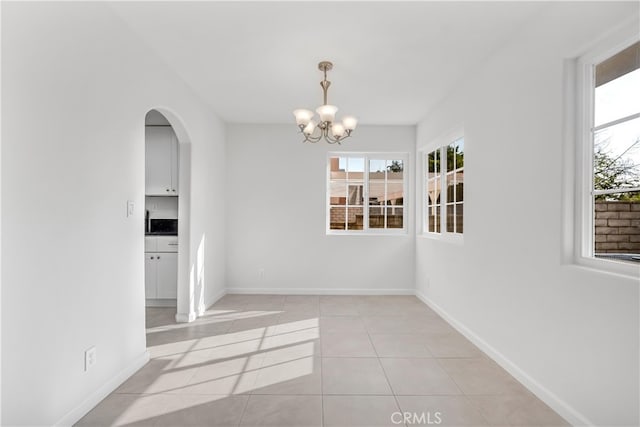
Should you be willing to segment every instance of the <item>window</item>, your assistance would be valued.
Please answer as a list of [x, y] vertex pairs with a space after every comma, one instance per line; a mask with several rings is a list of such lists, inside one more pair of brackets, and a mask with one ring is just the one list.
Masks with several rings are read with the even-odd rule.
[[584, 59], [584, 102], [582, 138], [584, 180], [581, 185], [582, 199], [582, 253], [583, 257], [604, 259], [628, 263], [640, 263], [640, 95], [640, 42], [636, 42], [599, 58], [593, 57]]
[[407, 160], [407, 154], [353, 153], [331, 153], [328, 162], [328, 187], [327, 228], [328, 232], [337, 234], [346, 232], [369, 233], [394, 233], [405, 232], [407, 211], [405, 201], [406, 186], [405, 175]]
[[463, 235], [464, 181], [464, 137], [458, 137], [449, 144], [437, 148], [424, 154], [424, 201], [425, 215], [423, 227], [424, 232], [440, 234], [444, 229], [447, 233]]

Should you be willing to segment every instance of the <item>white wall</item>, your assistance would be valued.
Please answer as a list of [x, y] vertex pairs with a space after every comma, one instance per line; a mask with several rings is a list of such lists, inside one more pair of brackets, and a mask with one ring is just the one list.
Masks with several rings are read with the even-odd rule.
[[418, 236], [416, 246], [416, 275], [417, 291], [492, 352], [494, 356], [570, 421], [579, 424], [587, 422], [602, 425], [639, 425], [639, 279], [600, 273], [562, 263], [562, 234], [563, 108], [563, 61], [581, 54], [590, 42], [627, 17], [639, 15], [637, 3], [574, 3], [550, 5], [482, 66], [473, 70], [454, 92], [419, 125], [417, 133], [418, 149], [457, 126], [464, 125], [466, 154], [465, 231], [463, 246]]
[[[227, 202], [227, 283], [231, 291], [286, 292], [312, 293], [317, 292], [337, 293], [362, 292], [414, 292], [414, 265], [413, 206], [409, 210], [409, 233], [401, 236], [326, 236], [326, 187], [327, 153], [331, 151], [376, 151], [409, 153], [411, 157], [407, 174], [412, 195], [413, 167], [413, 153], [415, 145], [415, 127], [360, 126], [351, 138], [339, 146], [324, 143], [304, 144], [295, 124], [285, 125], [229, 125], [227, 131]], [[259, 276], [259, 269], [264, 269], [264, 279]]]
[[[193, 154], [191, 204], [195, 213], [191, 219], [191, 265], [195, 265], [200, 241], [206, 236], [204, 255], [197, 269], [207, 271], [203, 301], [207, 305], [224, 287], [224, 126], [210, 109], [155, 57], [103, 3], [3, 3], [2, 8], [2, 292], [2, 425], [50, 425], [61, 421], [70, 423], [82, 415], [83, 401], [101, 396], [120, 378], [145, 360], [143, 257], [144, 172], [144, 117], [149, 109], [159, 107], [174, 111], [186, 130]], [[88, 372], [83, 372], [83, 352], [94, 344], [97, 349], [97, 364]], [[136, 213], [131, 219], [125, 216], [127, 199], [136, 202]]]

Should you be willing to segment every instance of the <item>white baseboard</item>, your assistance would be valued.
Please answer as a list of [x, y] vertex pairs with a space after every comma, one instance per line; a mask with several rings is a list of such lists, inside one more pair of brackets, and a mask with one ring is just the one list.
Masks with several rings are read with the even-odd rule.
[[101, 386], [94, 392], [87, 397], [80, 405], [70, 411], [53, 426], [63, 427], [72, 426], [76, 423], [92, 409], [136, 372], [144, 366], [149, 361], [150, 355], [148, 351], [145, 352], [132, 361], [126, 368], [122, 370], [116, 375]]
[[[195, 321], [199, 317], [200, 317], [206, 312], [207, 308], [206, 306], [199, 306], [196, 311], [185, 313], [177, 313], [175, 317], [177, 323], [189, 323]], [[217, 293], [212, 299], [212, 302], [207, 306], [209, 307], [213, 305], [225, 295], [227, 294], [226, 288]]]
[[578, 425], [591, 426], [595, 425], [586, 417], [545, 387], [539, 383], [518, 366], [460, 322], [455, 319], [444, 310], [420, 292], [416, 290], [415, 295], [444, 319], [453, 327], [489, 356], [493, 360], [521, 383], [534, 394], [565, 419], [572, 425]]
[[148, 307], [176, 307], [177, 305], [177, 300], [175, 299], [146, 299], [145, 302], [145, 306]]
[[258, 294], [267, 295], [271, 294], [276, 295], [358, 295], [415, 295], [415, 289], [343, 289], [321, 288], [226, 288], [226, 294]]
[[197, 317], [197, 313], [195, 312], [189, 312], [187, 313], [176, 313], [175, 318], [177, 323], [187, 323], [195, 321]]
[[204, 307], [202, 308], [200, 313], [199, 314], [200, 317], [206, 310], [208, 306], [209, 308], [210, 307], [220, 300], [223, 297], [227, 294], [227, 288], [223, 289], [215, 295], [211, 302], [209, 303], [207, 307]]

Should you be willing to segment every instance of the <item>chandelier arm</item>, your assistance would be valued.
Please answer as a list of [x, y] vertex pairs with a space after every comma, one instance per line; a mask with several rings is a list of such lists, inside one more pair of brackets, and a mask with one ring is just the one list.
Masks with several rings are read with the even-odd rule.
[[340, 144], [343, 138], [331, 138], [331, 136], [327, 132], [324, 136], [326, 141], [331, 144], [336, 144], [336, 143]]
[[316, 131], [317, 127], [312, 134], [308, 135], [304, 134], [304, 132], [302, 127], [300, 131], [304, 136], [306, 138], [302, 141], [304, 142], [308, 142], [315, 143], [319, 142], [322, 138], [323, 135], [321, 130], [320, 134], [314, 137], [313, 134], [317, 132]]

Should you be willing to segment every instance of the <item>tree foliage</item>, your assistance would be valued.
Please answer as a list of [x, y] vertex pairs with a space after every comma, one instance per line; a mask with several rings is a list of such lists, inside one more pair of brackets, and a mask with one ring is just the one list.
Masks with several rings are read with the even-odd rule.
[[387, 166], [387, 170], [390, 172], [402, 172], [403, 170], [403, 162], [398, 160], [393, 160], [391, 164]]
[[[640, 165], [636, 164], [630, 159], [624, 157], [624, 154], [636, 146], [640, 144], [640, 139], [637, 139], [624, 153], [616, 157], [612, 155], [607, 151], [608, 141], [603, 141], [595, 144], [593, 161], [594, 171], [594, 190], [628, 189], [629, 188], [640, 187]], [[618, 194], [600, 195], [596, 196], [597, 200], [640, 200], [640, 193], [622, 193]]]

